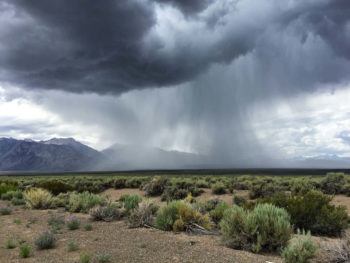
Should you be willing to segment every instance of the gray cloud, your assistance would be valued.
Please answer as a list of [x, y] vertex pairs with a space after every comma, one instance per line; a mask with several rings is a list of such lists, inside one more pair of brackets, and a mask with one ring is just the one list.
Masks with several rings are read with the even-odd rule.
[[[292, 2], [288, 7], [283, 1], [262, 1], [258, 3], [251, 1], [182, 1], [168, 0], [148, 1], [144, 0], [120, 1], [107, 0], [102, 2], [90, 1], [30, 1], [18, 0], [12, 1], [2, 0], [0, 7], [1, 26], [0, 73], [0, 81], [28, 88], [59, 89], [75, 92], [120, 93], [130, 90], [151, 87], [166, 87], [191, 81], [217, 63], [229, 63], [235, 58], [257, 50], [261, 52], [271, 52], [273, 47], [267, 45], [261, 39], [272, 37], [267, 32], [275, 30], [274, 34], [281, 34], [294, 24], [295, 35], [300, 41], [304, 41], [312, 34], [321, 38], [330, 46], [335, 57], [348, 58], [349, 26], [349, 2], [345, 0]], [[171, 5], [186, 13], [185, 17], [172, 14], [184, 26], [180, 29], [174, 29], [174, 39], [169, 39], [156, 29], [164, 25], [166, 19], [155, 15], [156, 3], [161, 3], [161, 8]], [[341, 71], [329, 70], [328, 74], [322, 74], [322, 81], [334, 81], [349, 76]], [[170, 25], [166, 32], [172, 34]], [[327, 65], [319, 65], [328, 71]]]

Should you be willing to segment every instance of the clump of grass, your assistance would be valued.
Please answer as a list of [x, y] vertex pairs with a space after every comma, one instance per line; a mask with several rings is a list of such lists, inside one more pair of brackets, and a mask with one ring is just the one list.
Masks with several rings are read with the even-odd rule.
[[26, 191], [25, 191], [23, 195], [27, 206], [32, 209], [46, 209], [51, 207], [53, 195], [50, 192], [44, 189], [38, 188], [32, 188]]
[[16, 241], [12, 238], [10, 238], [6, 240], [5, 244], [5, 248], [8, 249], [12, 249], [16, 248]]
[[209, 214], [214, 223], [218, 224], [222, 218], [224, 213], [228, 208], [229, 210], [229, 206], [228, 204], [224, 202], [220, 202], [214, 209], [209, 212]]
[[32, 249], [31, 248], [28, 244], [24, 243], [19, 247], [19, 256], [22, 258], [26, 258], [30, 257]]
[[35, 240], [35, 244], [38, 250], [42, 250], [54, 248], [54, 247], [56, 243], [56, 238], [52, 232], [48, 231], [47, 231], [43, 233]]
[[71, 216], [67, 219], [66, 224], [68, 229], [70, 230], [74, 230], [79, 229], [80, 225], [80, 221], [77, 217], [73, 216]]
[[153, 218], [158, 209], [158, 206], [148, 201], [142, 201], [137, 208], [132, 211], [131, 212], [128, 218], [128, 224], [130, 228], [144, 227], [148, 227], [152, 225], [153, 225]]
[[70, 212], [79, 212], [88, 213], [89, 210], [94, 207], [98, 205], [104, 205], [107, 201], [102, 197], [98, 195], [90, 193], [91, 192], [84, 192], [82, 193], [71, 193], [69, 196], [67, 207]]
[[246, 205], [247, 201], [244, 197], [236, 195], [234, 195], [233, 198], [233, 203], [238, 206], [241, 206], [242, 207]]
[[0, 210], [0, 215], [10, 215], [12, 213], [12, 209], [9, 207], [1, 207]]
[[14, 219], [13, 222], [18, 225], [19, 225], [23, 222], [19, 219]]
[[160, 176], [156, 176], [148, 183], [143, 187], [143, 189], [145, 192], [146, 196], [159, 196], [163, 193], [168, 182], [168, 179], [165, 177]]
[[67, 245], [67, 248], [68, 252], [71, 252], [79, 250], [79, 246], [77, 244], [74, 240], [70, 240]]
[[138, 195], [123, 195], [119, 200], [123, 205], [127, 212], [134, 209], [138, 207], [138, 205], [142, 200], [142, 198]]
[[87, 231], [92, 231], [93, 228], [91, 224], [85, 224], [84, 226], [84, 230]]
[[108, 222], [119, 219], [122, 217], [122, 212], [115, 206], [117, 205], [109, 204], [106, 206], [97, 206], [93, 208], [89, 211], [90, 217], [91, 215], [92, 220], [97, 221], [104, 221]]
[[11, 199], [11, 204], [15, 206], [19, 206], [27, 204], [26, 203], [24, 199], [21, 199], [14, 197]]
[[210, 230], [212, 226], [212, 222], [210, 220], [208, 215], [203, 215], [197, 210], [193, 208], [190, 204], [183, 201], [173, 201], [161, 208], [159, 210], [156, 217], [156, 227], [162, 230], [169, 231], [173, 230], [174, 232], [185, 231], [190, 232], [196, 230], [198, 226], [207, 230]]
[[110, 254], [102, 253], [101, 254], [97, 254], [96, 257], [97, 262], [100, 263], [107, 263], [111, 262], [111, 256]]
[[218, 195], [224, 194], [226, 193], [226, 189], [225, 185], [221, 182], [216, 182], [218, 183], [213, 184], [211, 188], [212, 189], [212, 193]]
[[91, 259], [91, 255], [90, 254], [82, 253], [81, 252], [79, 262], [82, 263], [90, 263]]
[[65, 224], [64, 217], [57, 214], [52, 214], [48, 220], [48, 224], [51, 228], [53, 232], [57, 232], [57, 231], [61, 230], [62, 226]]
[[317, 248], [313, 241], [312, 242], [310, 232], [307, 233], [303, 232], [298, 232], [298, 236], [296, 236], [290, 240], [287, 247], [283, 249], [282, 254], [283, 259], [287, 263], [308, 263], [315, 255]]

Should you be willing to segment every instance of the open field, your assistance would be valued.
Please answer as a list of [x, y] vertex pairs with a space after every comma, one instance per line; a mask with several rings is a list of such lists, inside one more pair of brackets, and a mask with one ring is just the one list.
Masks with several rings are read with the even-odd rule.
[[[303, 228], [312, 232], [311, 241], [317, 249], [307, 261], [287, 261], [292, 262], [348, 262], [339, 260], [339, 255], [329, 251], [335, 251], [334, 247], [340, 247], [342, 256], [350, 258], [349, 242], [347, 233], [350, 211], [350, 176], [341, 173], [317, 174], [311, 176], [286, 174], [282, 176], [228, 174], [227, 172], [216, 174], [195, 173], [191, 174], [182, 171], [178, 173], [161, 171], [155, 173], [73, 174], [45, 176], [23, 175], [0, 176], [0, 262], [176, 262], [288, 262], [280, 255], [292, 237], [301, 238], [306, 237], [297, 233], [297, 228]], [[268, 236], [264, 242], [254, 237], [269, 227], [255, 220], [256, 228], [261, 229], [248, 239], [241, 240], [244, 235], [252, 234], [245, 228], [228, 235], [222, 222], [229, 222], [235, 218], [229, 216], [229, 211], [243, 211], [247, 221], [256, 213], [258, 207], [264, 207], [271, 204], [278, 213], [286, 213], [288, 223], [275, 238], [273, 228], [267, 230]], [[169, 207], [178, 211], [172, 210], [173, 221], [169, 224], [169, 214], [165, 214]], [[28, 258], [23, 258], [22, 251], [29, 247]], [[274, 218], [266, 214], [266, 220], [272, 220], [269, 225], [274, 225]], [[50, 241], [49, 247], [44, 245]]]

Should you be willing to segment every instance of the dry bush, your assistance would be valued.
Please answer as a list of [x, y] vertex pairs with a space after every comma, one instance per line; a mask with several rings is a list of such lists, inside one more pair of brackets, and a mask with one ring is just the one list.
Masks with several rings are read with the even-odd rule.
[[325, 241], [321, 242], [320, 246], [323, 253], [321, 254], [316, 262], [329, 263], [346, 263], [350, 262], [350, 233], [346, 233], [342, 239], [334, 240], [330, 242]]
[[97, 206], [91, 209], [90, 209], [89, 213], [93, 221], [103, 221], [108, 222], [122, 218], [123, 214], [121, 210], [118, 209], [116, 205], [110, 204], [109, 204], [105, 206]]
[[32, 188], [24, 192], [24, 198], [28, 207], [32, 209], [46, 209], [51, 207], [53, 197], [51, 193], [48, 191], [44, 189], [38, 188]]
[[130, 214], [128, 218], [128, 224], [130, 228], [145, 227], [149, 227], [153, 225], [154, 216], [158, 208], [156, 205], [148, 201], [143, 201], [139, 204], [138, 208], [134, 209]]

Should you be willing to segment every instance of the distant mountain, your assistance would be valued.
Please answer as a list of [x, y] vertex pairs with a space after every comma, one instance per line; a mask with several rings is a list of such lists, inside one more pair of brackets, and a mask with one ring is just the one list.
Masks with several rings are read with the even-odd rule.
[[129, 145], [115, 144], [101, 152], [107, 157], [108, 157], [109, 161], [105, 162], [104, 167], [108, 170], [119, 170], [142, 169], [179, 169], [200, 168], [205, 162], [205, 156], [190, 153], [175, 151], [168, 151], [158, 148], [133, 145]]
[[333, 154], [328, 154], [324, 155], [321, 155], [309, 157], [301, 158], [295, 160], [296, 165], [295, 166], [302, 168], [342, 168], [349, 169], [350, 167], [350, 158], [348, 157], [341, 157], [337, 155]]
[[56, 138], [46, 141], [18, 140], [10, 138], [0, 138], [0, 171], [68, 171], [93, 170], [96, 164], [102, 161], [104, 158], [103, 154], [89, 147], [78, 142], [71, 138], [66, 139], [60, 138]]

